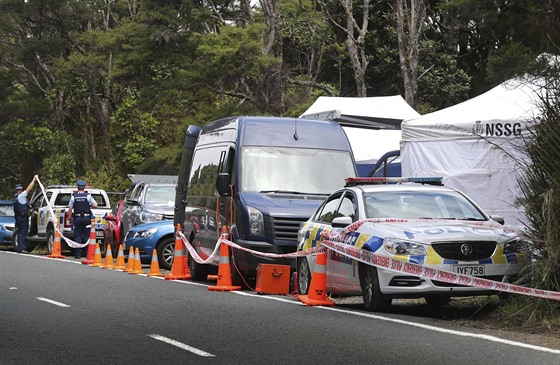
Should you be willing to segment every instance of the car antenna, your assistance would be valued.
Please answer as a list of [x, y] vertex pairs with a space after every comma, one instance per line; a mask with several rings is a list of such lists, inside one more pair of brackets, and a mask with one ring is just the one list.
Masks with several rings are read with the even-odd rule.
[[294, 118], [295, 123], [295, 127], [293, 136], [294, 140], [296, 140], [297, 141], [299, 137], [298, 138], [297, 129], [297, 118]]

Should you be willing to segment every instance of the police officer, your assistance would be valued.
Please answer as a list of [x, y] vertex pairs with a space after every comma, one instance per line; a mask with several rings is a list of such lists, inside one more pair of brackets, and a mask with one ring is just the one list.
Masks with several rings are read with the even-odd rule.
[[15, 223], [17, 230], [17, 252], [26, 254], [27, 252], [25, 245], [29, 228], [29, 217], [30, 209], [27, 197], [33, 188], [37, 176], [36, 174], [25, 190], [24, 191], [21, 184], [16, 184], [14, 191], [15, 192], [12, 204], [14, 208]]
[[[79, 179], [76, 183], [78, 191], [74, 193], [69, 202], [68, 209], [71, 213], [73, 208], [73, 218], [75, 242], [82, 244], [87, 242], [88, 237], [86, 233], [87, 229], [86, 228], [93, 218], [91, 208], [97, 208], [97, 204], [93, 197], [84, 190], [87, 184], [84, 180]], [[74, 253], [76, 258], [81, 258], [82, 254], [82, 248], [76, 248]]]

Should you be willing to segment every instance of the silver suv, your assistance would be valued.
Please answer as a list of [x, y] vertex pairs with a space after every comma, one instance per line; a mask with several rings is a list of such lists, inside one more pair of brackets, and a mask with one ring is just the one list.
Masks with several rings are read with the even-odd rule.
[[174, 216], [174, 208], [177, 176], [165, 175], [128, 175], [132, 181], [132, 185], [126, 192], [123, 204], [121, 221], [122, 225], [121, 231], [122, 237], [126, 237], [127, 232], [133, 227], [145, 223], [166, 220], [173, 220]]

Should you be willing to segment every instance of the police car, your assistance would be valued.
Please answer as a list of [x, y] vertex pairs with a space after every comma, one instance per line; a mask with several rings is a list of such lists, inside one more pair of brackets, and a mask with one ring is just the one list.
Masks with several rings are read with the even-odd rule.
[[[346, 187], [331, 194], [316, 211], [309, 220], [301, 225], [298, 234], [298, 251], [321, 245], [321, 236], [336, 237], [336, 242], [341, 242], [362, 250], [367, 250], [381, 256], [430, 267], [436, 269], [503, 282], [510, 282], [516, 279], [522, 267], [527, 245], [516, 233], [494, 220], [464, 194], [441, 184], [442, 178], [348, 178]], [[493, 293], [479, 288], [420, 278], [406, 273], [391, 271], [357, 261], [347, 256], [327, 249], [326, 288], [329, 293], [345, 295], [362, 295], [367, 310], [382, 311], [389, 307], [393, 298], [415, 298], [424, 297], [429, 305], [441, 305], [446, 303], [454, 296], [486, 295]], [[316, 254], [303, 256], [297, 260], [299, 294], [307, 294], [312, 274], [315, 268]]]
[[[30, 202], [31, 207], [30, 226], [30, 230], [27, 238], [28, 242], [27, 246], [28, 250], [32, 250], [38, 243], [46, 244], [49, 254], [52, 253], [52, 249], [54, 240], [54, 232], [55, 222], [58, 222], [61, 230], [64, 236], [70, 239], [74, 240], [74, 233], [72, 225], [72, 218], [68, 211], [68, 204], [73, 193], [77, 191], [76, 186], [58, 185], [53, 185], [45, 189], [47, 200], [40, 191], [35, 193]], [[104, 232], [103, 230], [106, 223], [104, 216], [111, 211], [110, 201], [106, 192], [102, 189], [86, 187], [86, 192], [90, 193], [96, 201], [98, 205], [96, 209], [91, 209], [94, 216], [95, 222], [96, 236], [102, 250], [104, 249]], [[66, 247], [64, 240], [61, 240], [62, 249]], [[50, 212], [49, 204], [53, 211], [54, 218]]]

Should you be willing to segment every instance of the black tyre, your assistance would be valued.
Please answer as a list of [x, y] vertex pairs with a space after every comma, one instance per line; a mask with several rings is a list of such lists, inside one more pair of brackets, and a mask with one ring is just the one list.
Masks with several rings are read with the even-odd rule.
[[171, 270], [173, 262], [174, 253], [175, 247], [175, 241], [174, 237], [167, 237], [158, 243], [156, 249], [158, 258], [158, 262], [161, 269], [167, 270]]
[[451, 299], [451, 297], [447, 296], [428, 296], [424, 298], [426, 302], [429, 306], [436, 306], [434, 307], [445, 305], [449, 303]]
[[53, 250], [55, 236], [54, 229], [53, 227], [48, 227], [46, 234], [46, 245], [47, 251], [49, 255], [52, 254]]
[[297, 270], [298, 290], [298, 294], [307, 295], [308, 293], [311, 280], [311, 275], [307, 258], [299, 258], [297, 264]]
[[248, 283], [256, 280], [251, 277], [247, 277], [243, 280], [244, 278], [238, 270], [235, 259], [235, 256], [231, 247], [228, 247], [229, 254], [230, 272], [232, 284], [234, 286], [240, 286], [245, 289], [249, 289]]
[[359, 268], [360, 281], [365, 309], [369, 311], [386, 311], [390, 306], [392, 300], [384, 297], [380, 290], [377, 269], [372, 266], [360, 263]]
[[207, 281], [209, 268], [207, 264], [200, 264], [195, 261], [189, 253], [188, 262], [188, 264], [192, 280], [197, 281]]

